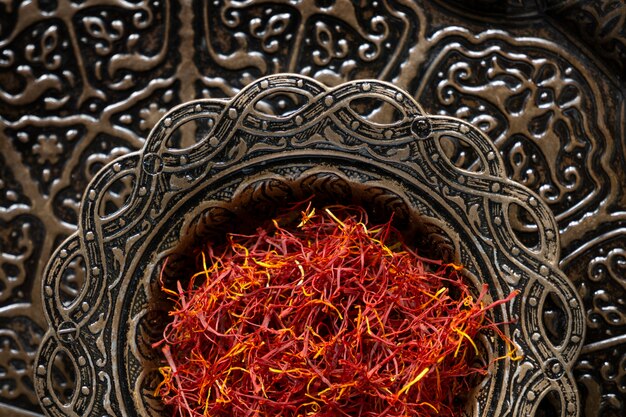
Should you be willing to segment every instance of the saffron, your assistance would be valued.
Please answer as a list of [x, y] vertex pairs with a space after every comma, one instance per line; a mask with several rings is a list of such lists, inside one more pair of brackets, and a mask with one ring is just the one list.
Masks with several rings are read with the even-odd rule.
[[197, 248], [197, 272], [172, 288], [163, 288], [176, 304], [161, 341], [154, 345], [163, 351], [165, 362], [159, 371], [163, 377], [155, 393], [180, 416], [444, 416], [461, 415], [464, 400], [488, 366], [475, 360], [480, 350], [475, 340], [480, 332], [490, 328], [505, 343], [510, 343], [486, 315], [489, 309], [515, 296], [485, 306], [486, 287], [474, 298], [462, 274], [462, 266], [424, 258], [408, 247], [390, 221], [380, 225], [370, 225], [365, 210], [357, 207], [332, 206], [322, 209], [300, 208], [283, 214], [251, 235], [229, 234], [226, 243]]

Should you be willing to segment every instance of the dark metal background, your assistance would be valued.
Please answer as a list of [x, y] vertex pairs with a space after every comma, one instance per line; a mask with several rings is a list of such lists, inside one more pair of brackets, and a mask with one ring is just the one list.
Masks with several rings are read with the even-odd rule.
[[[575, 371], [586, 417], [626, 415], [626, 165], [625, 157], [626, 7], [623, 1], [489, 0], [412, 1], [408, 0], [350, 1], [344, 0], [238, 1], [98, 0], [0, 0], [0, 403], [0, 416], [40, 413], [32, 384], [34, 354], [46, 329], [40, 292], [43, 268], [55, 247], [76, 228], [80, 197], [92, 175], [108, 161], [141, 147], [152, 125], [173, 105], [199, 97], [230, 97], [257, 77], [283, 71], [301, 72], [330, 85], [357, 78], [375, 78], [390, 81], [413, 94], [429, 113], [459, 116], [482, 128], [500, 148], [510, 177], [532, 188], [547, 202], [558, 220], [563, 250], [560, 265], [579, 290], [586, 307], [587, 339]], [[71, 299], [83, 281], [83, 265], [77, 263], [74, 274], [68, 274], [61, 290]], [[72, 384], [61, 372], [56, 376], [59, 387]]]

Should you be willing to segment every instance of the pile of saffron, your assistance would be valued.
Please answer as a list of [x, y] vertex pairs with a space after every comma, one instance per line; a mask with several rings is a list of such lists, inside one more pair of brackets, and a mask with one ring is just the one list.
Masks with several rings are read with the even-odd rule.
[[172, 289], [163, 288], [176, 303], [162, 341], [154, 345], [163, 351], [166, 362], [160, 369], [163, 378], [155, 393], [180, 416], [459, 416], [467, 395], [487, 367], [474, 359], [479, 352], [475, 340], [479, 332], [489, 328], [502, 338], [499, 328], [487, 319], [486, 311], [516, 295], [484, 306], [485, 287], [478, 297], [473, 297], [457, 265], [424, 259], [404, 244], [400, 233], [389, 223], [370, 226], [364, 209], [338, 206], [296, 212], [283, 214], [251, 235], [228, 235], [227, 242], [218, 246], [207, 245], [198, 250], [198, 272]]

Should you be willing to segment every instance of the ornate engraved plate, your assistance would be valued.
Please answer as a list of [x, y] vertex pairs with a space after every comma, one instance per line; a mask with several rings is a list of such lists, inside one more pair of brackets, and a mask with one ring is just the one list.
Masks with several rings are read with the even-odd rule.
[[[314, 194], [333, 201], [358, 202], [373, 210], [393, 212], [409, 227], [418, 228], [423, 239], [437, 239], [442, 255], [464, 264], [476, 289], [487, 282], [492, 299], [501, 299], [516, 289], [521, 292], [510, 305], [493, 311], [494, 320], [512, 323], [504, 327], [523, 359], [494, 361], [489, 377], [483, 380], [467, 410], [471, 416], [532, 416], [544, 401], [551, 401], [561, 416], [578, 417], [580, 401], [571, 369], [582, 347], [585, 330], [581, 299], [557, 266], [559, 259], [558, 227], [550, 211], [535, 193], [505, 177], [504, 163], [493, 144], [477, 128], [456, 118], [427, 115], [409, 95], [392, 85], [372, 80], [350, 82], [331, 89], [307, 77], [277, 74], [252, 83], [231, 100], [195, 100], [169, 111], [151, 132], [142, 151], [126, 155], [107, 165], [87, 187], [81, 206], [78, 231], [61, 245], [48, 264], [43, 285], [45, 313], [51, 326], [43, 340], [36, 365], [35, 389], [48, 416], [80, 415], [97, 416], [163, 415], [158, 400], [152, 397], [158, 356], [149, 347], [159, 322], [164, 321], [159, 301], [158, 277], [166, 257], [176, 260], [194, 240], [241, 219], [257, 218], [281, 205]], [[58, 357], [68, 362], [78, 384], [73, 392], [60, 392], [52, 378]], [[377, 124], [360, 115], [363, 104], [384, 103], [395, 110], [395, 121]], [[83, 262], [86, 282], [71, 300], [60, 296], [61, 282]], [[507, 348], [485, 336], [482, 343], [491, 358], [503, 356]], [[537, 228], [534, 234], [518, 229], [514, 220], [522, 215]], [[272, 115], [280, 99], [291, 99], [292, 107]], [[183, 139], [190, 123], [196, 123], [196, 142]], [[563, 326], [555, 330], [546, 322], [547, 315], [557, 316]]]

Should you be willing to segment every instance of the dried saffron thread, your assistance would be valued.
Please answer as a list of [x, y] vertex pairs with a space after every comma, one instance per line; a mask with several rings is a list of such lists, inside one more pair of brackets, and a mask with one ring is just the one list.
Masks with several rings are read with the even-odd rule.
[[[163, 340], [154, 346], [161, 348], [168, 364], [159, 368], [163, 378], [155, 392], [181, 416], [449, 416], [460, 414], [461, 400], [472, 389], [472, 378], [487, 371], [475, 365], [478, 348], [474, 340], [480, 330], [491, 329], [508, 344], [498, 328], [487, 320], [486, 311], [512, 298], [483, 306], [486, 288], [474, 299], [459, 272], [461, 267], [421, 258], [404, 244], [398, 231], [391, 226], [391, 221], [381, 225], [370, 226], [363, 208], [331, 207], [316, 211], [310, 207], [301, 213], [300, 223], [290, 222], [290, 213], [286, 213], [252, 235], [229, 234], [226, 244], [216, 247], [208, 245], [198, 253], [198, 272], [193, 275], [185, 289], [179, 282], [176, 291], [165, 289], [167, 294], [176, 296], [176, 306], [170, 313], [172, 320], [166, 327]], [[514, 359], [514, 349], [507, 355]]]

